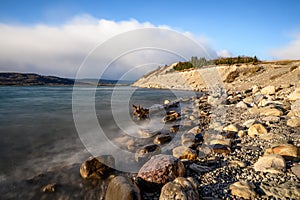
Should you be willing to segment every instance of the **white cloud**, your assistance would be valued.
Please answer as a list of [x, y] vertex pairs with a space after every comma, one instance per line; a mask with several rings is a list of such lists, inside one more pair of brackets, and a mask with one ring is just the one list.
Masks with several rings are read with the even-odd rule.
[[228, 50], [224, 49], [223, 50], [217, 51], [217, 56], [220, 57], [232, 57], [232, 55]]
[[[162, 30], [172, 30], [167, 26], [155, 26], [149, 22], [141, 23], [134, 19], [123, 21], [114, 21], [94, 18], [88, 15], [83, 15], [75, 17], [69, 21], [57, 26], [52, 26], [44, 24], [38, 24], [31, 26], [0, 24], [0, 71], [33, 72], [43, 74], [48, 74], [69, 77], [74, 77], [82, 62], [92, 49], [103, 42], [112, 37], [124, 32], [145, 28], [162, 28]], [[109, 60], [114, 59], [117, 51], [138, 42], [142, 43], [146, 41], [160, 45], [167, 49], [177, 49], [184, 48], [179, 51], [188, 56], [192, 56], [195, 54], [194, 50], [184, 45], [182, 39], [174, 34], [169, 37], [164, 36], [156, 31], [151, 34], [145, 34], [143, 35], [135, 34], [131, 37], [124, 38], [120, 37], [118, 43], [110, 42], [110, 48], [106, 48], [106, 51], [102, 53], [94, 63], [101, 63], [104, 55]], [[156, 63], [168, 64], [174, 60], [178, 61], [178, 57], [176, 58], [162, 54], [162, 56], [152, 50], [147, 50], [148, 55], [139, 53], [130, 55], [119, 60], [115, 64], [117, 67], [109, 73], [107, 78], [118, 78], [121, 73], [125, 73], [133, 67], [139, 65], [143, 65], [143, 59], [149, 57], [147, 62]], [[204, 45], [204, 49], [208, 51], [207, 54], [215, 56], [215, 52], [208, 47], [205, 37], [195, 39]], [[93, 77], [97, 68], [86, 70], [84, 76], [89, 77]], [[133, 47], [139, 48], [138, 45]]]
[[293, 40], [288, 43], [287, 45], [276, 49], [272, 49], [270, 52], [271, 56], [272, 56], [276, 59], [300, 59], [300, 33], [296, 34], [294, 34], [294, 36]]

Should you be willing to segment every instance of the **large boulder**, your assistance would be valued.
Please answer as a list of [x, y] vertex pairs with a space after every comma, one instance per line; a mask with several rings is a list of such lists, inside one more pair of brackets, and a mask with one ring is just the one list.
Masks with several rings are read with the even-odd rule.
[[276, 154], [283, 156], [284, 158], [288, 160], [295, 159], [300, 159], [300, 148], [297, 147], [291, 144], [281, 144], [265, 150], [265, 155]]
[[161, 187], [168, 182], [173, 180], [178, 177], [184, 176], [185, 172], [185, 168], [182, 162], [177, 158], [173, 156], [169, 155], [160, 154], [154, 156], [147, 162], [142, 166], [138, 173], [137, 177], [137, 181], [140, 187], [144, 188], [146, 190], [156, 190], [156, 189]]
[[268, 132], [265, 127], [261, 124], [254, 124], [250, 126], [248, 130], [248, 135], [251, 137], [255, 137], [257, 135], [267, 134]]
[[106, 191], [105, 198], [107, 200], [140, 200], [141, 198], [141, 196], [139, 188], [128, 178], [121, 176], [115, 176], [109, 183]]
[[197, 200], [199, 199], [199, 195], [197, 189], [197, 185], [196, 181], [192, 178], [190, 177], [186, 178], [182, 177], [178, 177], [173, 181], [166, 184], [162, 187], [161, 192], [159, 199], [160, 200], [182, 199], [187, 200]]
[[115, 161], [113, 156], [109, 155], [101, 155], [103, 156], [95, 157], [90, 157], [89, 159], [82, 163], [81, 167], [80, 168], [80, 174], [82, 178], [95, 178], [99, 179], [101, 178], [105, 178], [112, 172], [114, 167], [115, 167]]
[[231, 194], [236, 196], [241, 197], [245, 199], [254, 199], [257, 195], [255, 191], [254, 192], [255, 187], [254, 184], [252, 184], [248, 182], [243, 181], [239, 181], [230, 185]]
[[284, 158], [280, 155], [274, 154], [270, 154], [272, 155], [267, 155], [260, 157], [256, 163], [254, 165], [254, 170], [257, 171], [275, 173], [279, 173], [286, 169], [286, 164]]

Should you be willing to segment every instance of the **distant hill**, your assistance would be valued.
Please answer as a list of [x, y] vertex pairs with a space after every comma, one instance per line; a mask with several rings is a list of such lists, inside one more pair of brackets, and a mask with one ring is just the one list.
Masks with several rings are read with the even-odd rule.
[[[63, 78], [54, 76], [46, 76], [33, 73], [16, 73], [13, 72], [9, 73], [0, 73], [0, 85], [5, 86], [3, 85], [10, 86], [8, 85], [15, 86], [66, 86], [70, 86], [74, 85], [75, 81], [74, 79]], [[76, 81], [76, 84], [83, 85], [97, 85], [101, 86], [122, 85], [128, 85], [132, 83], [134, 81], [125, 81], [111, 80], [99, 79], [101, 80], [95, 79], [80, 79]]]
[[32, 73], [0, 73], [0, 85], [13, 85], [24, 86], [43, 85], [55, 86], [66, 85], [72, 85], [74, 84], [74, 80], [70, 79], [62, 78], [54, 76], [45, 76]]

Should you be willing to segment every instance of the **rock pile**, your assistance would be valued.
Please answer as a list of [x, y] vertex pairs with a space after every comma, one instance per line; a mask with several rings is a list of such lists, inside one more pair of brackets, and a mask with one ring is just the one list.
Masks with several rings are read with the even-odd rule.
[[[300, 110], [300, 89], [293, 85], [271, 86], [261, 88], [257, 86], [241, 91], [227, 91], [225, 101], [221, 100], [207, 92], [198, 97], [193, 97], [186, 101], [182, 102], [181, 110], [173, 110], [171, 105], [162, 120], [170, 130], [166, 132], [149, 131], [149, 143], [137, 148], [132, 148], [136, 152], [135, 157], [136, 161], [142, 163], [138, 174], [130, 174], [130, 179], [118, 176], [112, 179], [108, 186], [106, 197], [112, 200], [118, 192], [118, 198], [127, 199], [204, 199], [208, 198], [223, 199], [283, 199], [300, 199]], [[101, 174], [107, 174], [109, 170], [98, 163], [99, 159], [85, 161], [80, 172], [83, 178], [103, 178]], [[162, 153], [162, 148], [166, 146], [167, 150]], [[170, 100], [164, 102], [170, 105]], [[218, 112], [222, 107], [222, 113]]]

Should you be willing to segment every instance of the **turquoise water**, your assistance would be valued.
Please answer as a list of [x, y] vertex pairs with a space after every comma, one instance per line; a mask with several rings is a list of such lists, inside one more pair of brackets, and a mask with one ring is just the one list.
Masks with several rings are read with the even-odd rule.
[[[10, 86], [8, 87], [0, 87], [0, 134], [1, 138], [0, 143], [0, 181], [12, 180], [16, 178], [26, 179], [44, 171], [60, 166], [69, 165], [73, 163], [80, 163], [90, 155], [81, 141], [74, 124], [72, 109], [72, 87], [40, 87], [36, 86], [32, 87], [20, 87]], [[100, 124], [105, 127], [116, 127], [117, 126], [113, 119], [111, 112], [112, 91], [122, 91], [115, 97], [114, 102], [121, 101], [126, 98], [126, 91], [131, 91], [132, 87], [98, 87], [95, 98], [95, 108], [97, 112], [97, 116]], [[129, 112], [132, 103], [137, 104], [141, 104], [146, 107], [150, 107], [154, 104], [162, 104], [165, 99], [174, 100], [179, 97], [169, 90], [137, 89], [131, 96], [128, 104], [118, 111], [121, 112]], [[181, 92], [182, 98], [192, 95], [187, 92]], [[86, 87], [80, 89], [88, 91], [90, 88]]]

